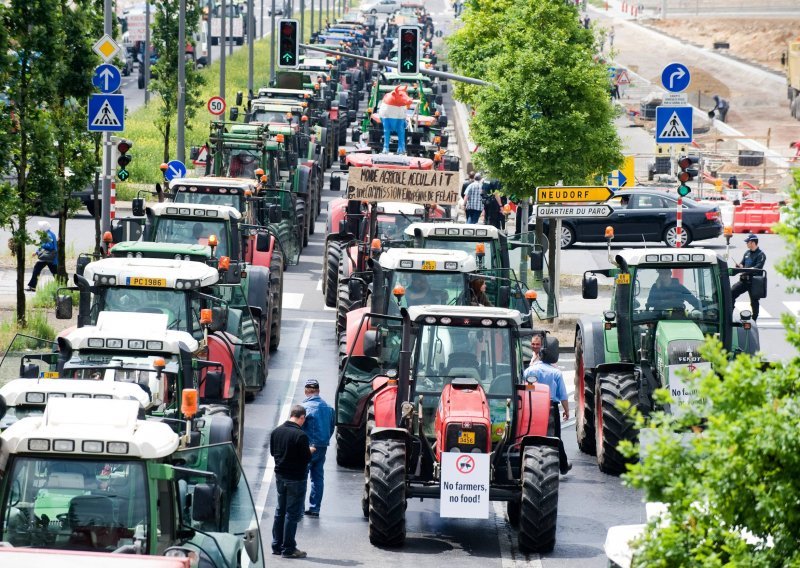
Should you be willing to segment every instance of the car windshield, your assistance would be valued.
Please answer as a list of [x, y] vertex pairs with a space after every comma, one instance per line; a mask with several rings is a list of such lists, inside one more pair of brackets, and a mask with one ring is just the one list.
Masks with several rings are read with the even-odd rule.
[[15, 547], [28, 547], [69, 550], [90, 550], [100, 552], [111, 552], [122, 546], [137, 541], [147, 543], [150, 511], [146, 488], [145, 463], [140, 461], [116, 461], [112, 459], [85, 460], [29, 457], [17, 455], [13, 462], [2, 499], [0, 540], [8, 542]]
[[188, 312], [187, 292], [168, 288], [110, 287], [100, 287], [95, 295], [90, 325], [95, 325], [100, 311], [125, 312], [135, 312], [165, 314], [168, 316], [168, 329], [191, 332], [195, 329], [199, 329], [197, 314], [192, 311]]
[[215, 235], [218, 241], [218, 245], [215, 252], [217, 256], [229, 256], [226, 224], [224, 220], [212, 220], [197, 218], [173, 218], [160, 216], [156, 224], [156, 229], [153, 241], [175, 243], [208, 245], [210, 236]]
[[224, 163], [228, 164], [227, 170], [224, 175], [227, 177], [255, 179], [255, 170], [259, 168], [259, 153], [255, 151], [225, 148], [224, 151]]
[[255, 109], [252, 119], [253, 122], [271, 123], [288, 124], [292, 121], [287, 117], [285, 112], [273, 110]]
[[[464, 305], [466, 296], [466, 279], [464, 274], [459, 272], [409, 271], [405, 272], [394, 271], [388, 281], [387, 291], [390, 295], [395, 286], [402, 285], [405, 289], [405, 293], [400, 302], [400, 306], [406, 308], [412, 306], [431, 304], [443, 305], [454, 304]], [[399, 308], [398, 303], [392, 295], [389, 299], [388, 315], [399, 315]]]
[[185, 191], [181, 191], [175, 194], [174, 199], [176, 203], [207, 204], [211, 205], [228, 206], [241, 210], [241, 197], [239, 194], [221, 193], [200, 193]]
[[448, 250], [463, 251], [475, 257], [477, 243], [483, 243], [485, 252], [483, 264], [483, 267], [489, 269], [496, 268], [494, 260], [494, 251], [495, 241], [490, 239], [486, 240], [449, 240], [433, 238], [426, 238], [423, 242], [423, 248], [431, 248]]

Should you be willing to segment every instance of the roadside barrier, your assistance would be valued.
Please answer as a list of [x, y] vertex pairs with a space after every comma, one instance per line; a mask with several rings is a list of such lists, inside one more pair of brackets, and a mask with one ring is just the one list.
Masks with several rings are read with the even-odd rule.
[[750, 201], [745, 201], [734, 208], [733, 225], [733, 233], [771, 233], [773, 225], [780, 222], [780, 203], [769, 203]]

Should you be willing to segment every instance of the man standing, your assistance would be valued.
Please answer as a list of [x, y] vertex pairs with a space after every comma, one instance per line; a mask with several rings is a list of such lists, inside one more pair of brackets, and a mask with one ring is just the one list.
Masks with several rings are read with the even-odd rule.
[[38, 224], [38, 231], [40, 238], [40, 243], [38, 248], [34, 255], [38, 259], [33, 268], [31, 278], [27, 286], [26, 291], [35, 292], [37, 285], [39, 275], [46, 266], [55, 277], [57, 273], [57, 240], [56, 236], [52, 231], [49, 221], [40, 221]]
[[709, 114], [710, 117], [714, 117], [713, 116], [714, 111], [718, 111], [719, 118], [723, 123], [727, 122], [726, 118], [729, 110], [729, 102], [717, 95], [712, 98], [715, 102], [715, 106]]
[[[758, 246], [759, 240], [755, 234], [749, 234], [745, 240], [746, 245], [748, 249], [743, 256], [742, 262], [735, 265], [740, 268], [748, 268], [763, 269], [766, 261], [766, 255]], [[751, 289], [752, 287], [752, 277], [748, 274], [740, 274], [740, 280], [731, 287], [732, 298], [734, 302], [741, 295], [746, 291], [749, 295], [752, 314], [752, 319], [757, 320], [759, 313], [759, 298], [753, 296]]]
[[302, 428], [306, 418], [306, 409], [300, 404], [292, 406], [289, 419], [272, 432], [270, 438], [270, 451], [275, 461], [275, 469], [278, 500], [274, 516], [272, 550], [275, 555], [281, 555], [285, 558], [305, 558], [307, 554], [297, 548], [295, 539], [297, 524], [302, 518], [309, 463], [313, 452], [309, 445], [308, 437]]
[[302, 403], [306, 410], [306, 418], [303, 430], [309, 438], [310, 446], [314, 451], [309, 464], [309, 472], [311, 480], [311, 487], [309, 499], [309, 508], [304, 513], [311, 518], [319, 516], [324, 487], [324, 465], [328, 446], [334, 430], [335, 422], [335, 411], [320, 396], [319, 382], [315, 379], [310, 379], [305, 382], [305, 399]]
[[464, 195], [465, 209], [468, 224], [477, 224], [483, 208], [482, 189], [482, 174], [478, 172], [475, 175], [474, 180], [467, 188]]
[[537, 382], [548, 385], [550, 392], [551, 400], [553, 404], [561, 404], [563, 409], [562, 416], [562, 420], [568, 420], [570, 415], [568, 395], [562, 371], [556, 367], [544, 362], [541, 358], [541, 353], [542, 339], [540, 335], [534, 335], [531, 342], [531, 345], [534, 355], [529, 366], [525, 371], [523, 376], [527, 382]]

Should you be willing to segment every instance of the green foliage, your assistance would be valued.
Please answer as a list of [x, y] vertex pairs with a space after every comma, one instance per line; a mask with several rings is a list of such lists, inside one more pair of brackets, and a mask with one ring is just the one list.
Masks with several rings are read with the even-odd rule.
[[[40, 284], [31, 302], [32, 308], [47, 308], [51, 309], [55, 307], [55, 297], [58, 289], [63, 288], [67, 286], [67, 282], [63, 280], [53, 279], [44, 284]], [[73, 299], [73, 304], [77, 306], [79, 299], [79, 292], [63, 292], [72, 295]]]
[[594, 60], [594, 34], [579, 25], [575, 8], [559, 0], [545, 0], [533, 3], [522, 0], [477, 1], [471, 3], [464, 17], [465, 25], [449, 41], [449, 58], [459, 73], [483, 78], [492, 83], [492, 87], [457, 87], [456, 94], [473, 107], [476, 112], [471, 124], [472, 137], [481, 149], [475, 157], [478, 164], [503, 182], [508, 193], [515, 197], [531, 196], [538, 185], [551, 185], [561, 181], [568, 185], [584, 184], [618, 166], [622, 160], [621, 145], [613, 123], [615, 112], [609, 98], [609, 85], [604, 65]]
[[[17, 333], [21, 333], [45, 340], [54, 340], [56, 333], [52, 326], [50, 325], [44, 312], [36, 310], [27, 312], [26, 317], [27, 325], [23, 326], [19, 325], [14, 319], [8, 319], [0, 322], [0, 352], [5, 353]], [[40, 342], [32, 341], [30, 343], [31, 348], [41, 347]]]

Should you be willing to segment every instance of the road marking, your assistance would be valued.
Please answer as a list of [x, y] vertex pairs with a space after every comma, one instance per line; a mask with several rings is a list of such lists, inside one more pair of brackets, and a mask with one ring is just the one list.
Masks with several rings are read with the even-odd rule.
[[[291, 407], [296, 402], [295, 391], [299, 380], [302, 367], [306, 352], [310, 342], [310, 337], [314, 322], [314, 320], [306, 322], [300, 343], [298, 355], [294, 365], [288, 389], [283, 404], [282, 404], [277, 425], [285, 422], [289, 417]], [[274, 474], [275, 459], [270, 455], [262, 477], [256, 501], [257, 518], [261, 521], [265, 507]]]
[[503, 503], [498, 501], [493, 501], [492, 505], [495, 515], [495, 523], [497, 531], [502, 565], [502, 568], [516, 568], [520, 567], [543, 568], [540, 556], [537, 554], [532, 554], [529, 559], [520, 553], [516, 548], [513, 542], [514, 535], [514, 531], [510, 529], [510, 525], [507, 520]]
[[[747, 310], [752, 312], [751, 304], [747, 301], [743, 301], [741, 302], [735, 302], [735, 310], [739, 312], [743, 310]], [[759, 314], [759, 318], [772, 318], [771, 314], [765, 309], [761, 308]]]
[[316, 290], [318, 291], [322, 291], [322, 279], [320, 278], [317, 283]]
[[800, 319], [800, 301], [784, 301], [783, 304], [795, 318]]
[[303, 293], [296, 293], [284, 292], [282, 295], [282, 309], [297, 310], [301, 309], [301, 306], [304, 295]]

